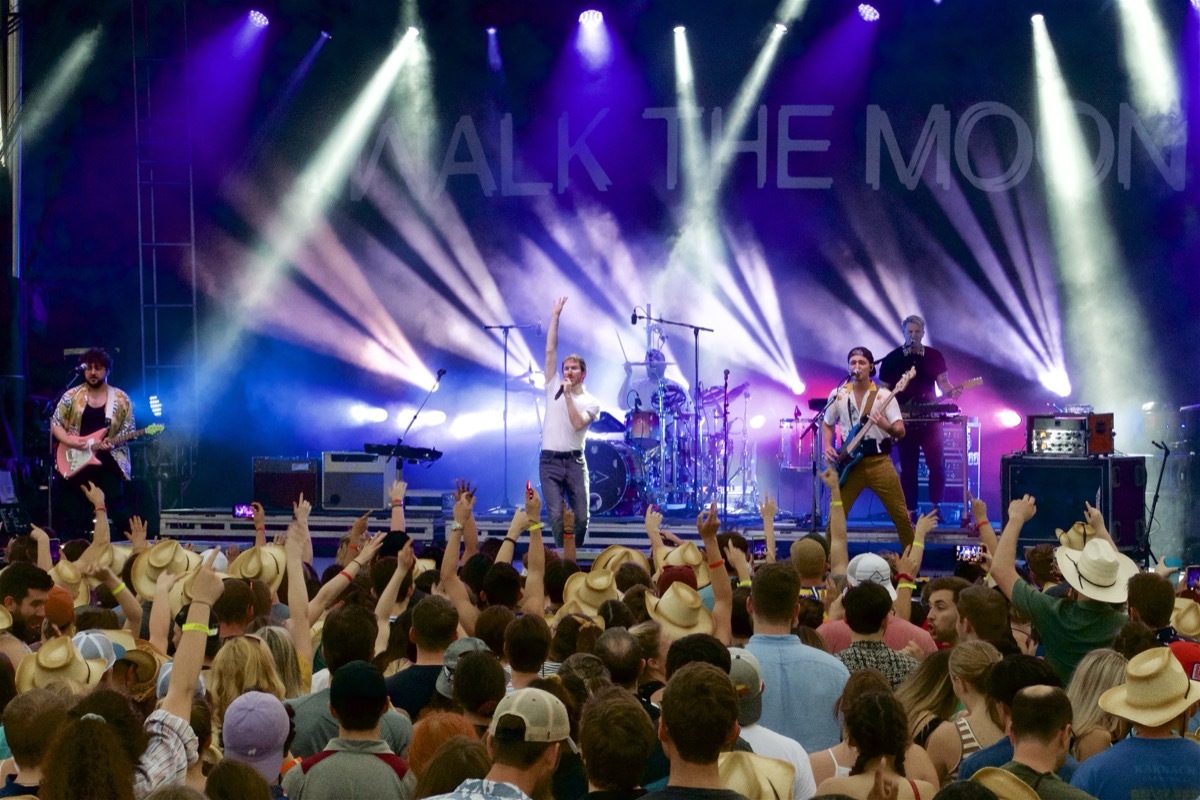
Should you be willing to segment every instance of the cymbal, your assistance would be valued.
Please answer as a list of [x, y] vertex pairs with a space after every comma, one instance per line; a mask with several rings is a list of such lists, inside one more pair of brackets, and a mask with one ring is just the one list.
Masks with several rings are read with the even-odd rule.
[[522, 377], [508, 379], [507, 384], [508, 390], [512, 392], [536, 394], [541, 394], [545, 391], [544, 386], [531, 383], [528, 381], [529, 376], [520, 376]]
[[678, 362], [660, 361], [644, 361], [642, 362], [625, 362], [626, 365], [631, 366], [645, 366], [660, 365], [664, 366], [669, 365], [674, 365]]
[[[723, 386], [714, 386], [702, 391], [700, 399], [702, 405], [709, 406], [718, 404], [723, 401]], [[728, 395], [728, 399], [732, 401], [742, 396], [750, 388], [750, 382], [746, 381], [739, 385], [730, 389]]]

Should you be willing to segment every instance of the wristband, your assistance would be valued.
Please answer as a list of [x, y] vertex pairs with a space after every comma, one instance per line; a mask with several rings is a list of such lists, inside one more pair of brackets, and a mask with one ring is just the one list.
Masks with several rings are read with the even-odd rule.
[[536, 522], [536, 523], [529, 525], [527, 529], [530, 530], [539, 530], [544, 528], [544, 523], [540, 522]]
[[402, 506], [404, 502], [403, 497], [398, 499], [391, 499], [391, 506], [395, 507], [399, 505]]
[[353, 582], [353, 576], [344, 569], [340, 570], [338, 574], [345, 577], [348, 582]]
[[218, 629], [209, 628], [207, 624], [190, 622], [183, 625], [181, 629], [185, 632], [191, 631], [204, 633], [207, 636], [212, 636], [218, 633]]
[[515, 546], [517, 539], [511, 538], [506, 535], [502, 541], [501, 546], [505, 543], [511, 543]]
[[94, 508], [95, 513], [96, 512], [107, 512], [107, 510], [106, 506], [99, 506]]
[[742, 579], [737, 582], [737, 587], [751, 587], [752, 583], [751, 579]]
[[347, 548], [352, 551], [357, 551], [362, 550], [360, 546], [352, 543], [348, 543]]
[[911, 582], [901, 582], [897, 584], [897, 589], [908, 589], [911, 591], [915, 591], [917, 587], [915, 583]]
[[914, 541], [911, 546], [911, 547], [919, 549], [923, 549], [925, 545], [923, 541]]
[[568, 532], [564, 531], [563, 534], [564, 539], [567, 538], [575, 538], [575, 534], [572, 532]]
[[725, 562], [723, 558], [712, 563], [708, 564], [709, 569], [715, 569], [724, 566], [726, 562]]
[[843, 501], [839, 500], [835, 500], [837, 501], [831, 501], [830, 505], [832, 506], [830, 507], [842, 507], [843, 505]]
[[909, 575], [905, 573], [897, 573], [896, 578], [898, 583], [908, 582], [912, 582], [914, 580], [913, 576]]
[[127, 589], [125, 582], [120, 582], [114, 587], [110, 591], [114, 596]]
[[465, 526], [460, 522], [456, 521], [452, 521], [450, 527], [452, 531], [462, 530]]

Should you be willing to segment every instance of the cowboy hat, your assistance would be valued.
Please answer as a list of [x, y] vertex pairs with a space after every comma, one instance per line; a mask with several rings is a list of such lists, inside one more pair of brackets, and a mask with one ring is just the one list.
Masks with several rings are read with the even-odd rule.
[[646, 600], [647, 611], [652, 619], [659, 622], [672, 640], [694, 633], [712, 634], [714, 630], [714, 621], [711, 613], [703, 604], [698, 591], [681, 582], [674, 582], [660, 599], [647, 593]]
[[75, 563], [63, 558], [48, 571], [55, 584], [67, 590], [71, 594], [74, 607], [89, 605], [91, 601], [91, 593], [89, 583], [84, 577]]
[[1118, 552], [1108, 541], [1093, 538], [1080, 550], [1060, 546], [1055, 552], [1056, 562], [1060, 573], [1070, 586], [1086, 598], [1109, 603], [1122, 603], [1127, 600], [1129, 579], [1139, 571], [1137, 565], [1128, 557]]
[[1194, 637], [1200, 636], [1200, 604], [1193, 600], [1186, 598], [1177, 597], [1174, 602], [1174, 608], [1171, 618], [1171, 624], [1177, 631], [1185, 636]]
[[12, 629], [11, 628], [13, 624], [13, 619], [10, 612], [0, 604], [0, 631]]
[[672, 549], [664, 545], [654, 550], [655, 562], [659, 567], [659, 573], [665, 566], [691, 566], [695, 573], [698, 588], [702, 588], [710, 584], [711, 580], [708, 565], [703, 554], [694, 542], [688, 541]]
[[577, 572], [569, 576], [565, 583], [563, 591], [564, 604], [573, 601], [586, 610], [582, 613], [589, 614], [596, 614], [600, 606], [607, 600], [621, 600], [621, 595], [615, 584], [614, 573], [606, 569], [593, 569], [589, 573]]
[[229, 576], [249, 580], [261, 580], [269, 586], [272, 592], [277, 591], [282, 581], [286, 567], [286, 553], [280, 545], [264, 545], [253, 547], [239, 554], [229, 566]]
[[718, 767], [722, 786], [726, 789], [757, 800], [790, 800], [793, 795], [793, 785], [796, 769], [792, 763], [778, 759], [743, 751], [720, 753]]
[[654, 571], [647, 556], [639, 550], [619, 545], [610, 545], [597, 555], [592, 564], [592, 570], [607, 569], [615, 573], [618, 567], [624, 563], [635, 563], [642, 567], [648, 575], [653, 573]]
[[1155, 727], [1169, 722], [1179, 716], [1190, 706], [1200, 701], [1200, 682], [1190, 680], [1179, 662], [1168, 647], [1157, 647], [1142, 652], [1130, 659], [1126, 666], [1125, 683], [1105, 691], [1097, 701], [1100, 708], [1116, 716], [1147, 727]]
[[998, 767], [984, 767], [974, 772], [969, 781], [983, 786], [993, 792], [999, 800], [1038, 800], [1039, 796], [1035, 790], [1015, 774]]
[[[192, 588], [199, 573], [199, 566], [188, 570], [171, 588], [169, 596], [170, 610], [173, 618], [186, 606], [192, 602]], [[223, 580], [229, 576], [217, 571], [217, 576]]]
[[1055, 533], [1060, 545], [1077, 550], [1082, 550], [1088, 541], [1092, 540], [1095, 536], [1095, 531], [1093, 527], [1077, 520], [1068, 531], [1056, 527]]
[[131, 573], [131, 582], [136, 593], [143, 599], [149, 600], [154, 597], [157, 578], [163, 572], [170, 574], [181, 574], [198, 565], [200, 561], [198, 554], [184, 548], [175, 540], [164, 540], [145, 550], [136, 556]]
[[155, 694], [159, 673], [163, 665], [170, 659], [148, 643], [139, 641], [135, 647], [128, 650], [116, 660], [113, 672], [114, 678], [126, 686], [134, 700], [140, 702]]
[[42, 688], [59, 681], [74, 681], [87, 686], [95, 686], [107, 668], [103, 660], [91, 661], [84, 659], [68, 637], [60, 636], [45, 642], [37, 652], [29, 654], [22, 658], [16, 671], [15, 682], [19, 692], [25, 692], [35, 688]]
[[572, 599], [567, 601], [553, 616], [551, 619], [547, 620], [552, 628], [556, 627], [561, 621], [567, 617], [572, 615], [584, 617], [603, 630], [605, 626], [604, 620], [593, 610], [585, 607], [576, 600]]

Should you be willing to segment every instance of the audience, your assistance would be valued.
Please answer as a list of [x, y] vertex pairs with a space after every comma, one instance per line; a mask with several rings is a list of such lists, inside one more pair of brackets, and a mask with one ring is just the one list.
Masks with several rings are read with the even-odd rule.
[[1000, 768], [1020, 778], [1043, 800], [1087, 800], [1089, 795], [1063, 782], [1058, 773], [1068, 757], [1072, 735], [1072, 704], [1066, 693], [1061, 688], [1039, 685], [1019, 690], [1012, 703], [1009, 729], [1014, 751], [1013, 759]]

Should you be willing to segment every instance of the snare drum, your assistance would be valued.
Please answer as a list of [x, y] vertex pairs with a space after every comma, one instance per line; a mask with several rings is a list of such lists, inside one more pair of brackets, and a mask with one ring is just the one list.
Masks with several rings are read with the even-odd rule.
[[642, 510], [643, 465], [639, 454], [629, 446], [622, 443], [599, 440], [588, 440], [584, 451], [589, 475], [590, 509], [593, 514], [639, 514]]
[[625, 436], [626, 441], [637, 447], [646, 448], [652, 448], [660, 442], [660, 418], [656, 411], [635, 410], [626, 413]]

